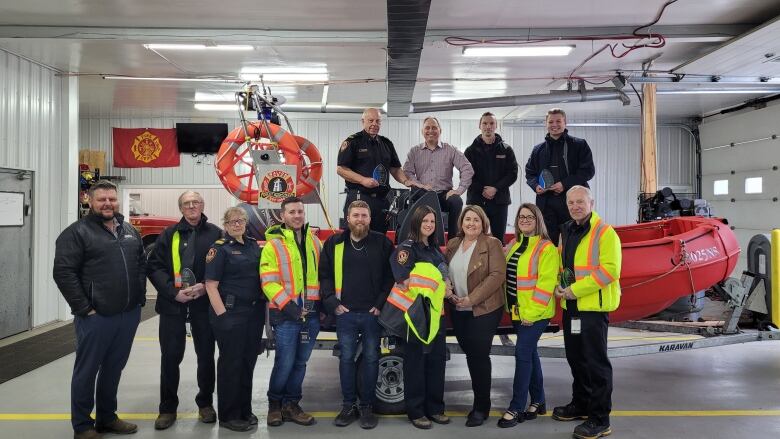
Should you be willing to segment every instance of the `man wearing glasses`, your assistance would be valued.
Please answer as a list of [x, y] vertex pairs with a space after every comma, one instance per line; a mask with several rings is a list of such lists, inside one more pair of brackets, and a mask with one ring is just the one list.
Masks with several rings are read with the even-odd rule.
[[214, 363], [215, 341], [208, 318], [209, 303], [204, 285], [206, 255], [213, 243], [221, 237], [221, 229], [210, 223], [203, 213], [204, 205], [203, 198], [197, 192], [187, 191], [179, 195], [178, 206], [183, 216], [178, 223], [167, 228], [159, 235], [147, 264], [147, 275], [157, 291], [156, 311], [160, 314], [159, 335], [161, 358], [159, 415], [155, 422], [155, 429], [162, 430], [169, 428], [175, 422], [179, 400], [177, 394], [180, 375], [179, 367], [184, 355], [186, 343], [186, 321], [190, 322], [193, 342], [197, 358], [197, 379], [199, 391], [195, 398], [201, 422], [212, 423], [216, 421], [216, 414], [213, 405], [213, 394], [215, 387], [215, 367]]

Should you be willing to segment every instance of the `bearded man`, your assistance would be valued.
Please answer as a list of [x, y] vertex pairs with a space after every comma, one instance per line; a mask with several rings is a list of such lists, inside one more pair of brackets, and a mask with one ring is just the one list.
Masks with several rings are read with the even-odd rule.
[[[378, 424], [372, 408], [375, 397], [381, 331], [378, 317], [394, 282], [389, 260], [394, 248], [391, 241], [381, 233], [370, 231], [371, 213], [369, 205], [364, 200], [355, 200], [347, 208], [347, 221], [350, 230], [332, 236], [325, 242], [319, 264], [320, 293], [324, 305], [328, 312], [336, 316], [338, 341], [340, 345], [340, 359], [339, 370], [343, 399], [342, 409], [334, 421], [334, 425], [344, 427], [359, 419], [361, 428], [372, 429]], [[362, 353], [365, 364], [361, 376], [356, 378], [356, 366], [355, 359], [360, 335], [362, 339]], [[361, 393], [358, 397], [355, 387], [356, 379], [362, 380]]]

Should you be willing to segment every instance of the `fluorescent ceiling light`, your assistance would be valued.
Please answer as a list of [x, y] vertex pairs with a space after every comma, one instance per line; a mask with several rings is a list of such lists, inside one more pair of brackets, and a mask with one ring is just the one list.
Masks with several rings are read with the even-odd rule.
[[230, 83], [241, 83], [241, 81], [228, 79], [208, 78], [187, 78], [165, 77], [144, 77], [122, 76], [114, 76], [108, 75], [103, 77], [103, 79], [114, 80], [130, 80], [153, 81], [169, 81], [192, 82], [207, 82]]
[[249, 66], [241, 69], [240, 73], [244, 74], [244, 73], [248, 74], [252, 73], [257, 74], [261, 73], [266, 74], [280, 73], [309, 74], [327, 74], [327, 66]]
[[201, 111], [237, 111], [239, 107], [235, 104], [219, 103], [195, 103], [194, 106], [195, 109]]
[[256, 81], [260, 79], [261, 75], [265, 82], [323, 82], [328, 80], [328, 73], [247, 73], [240, 73], [240, 79], [247, 81]]
[[151, 50], [211, 50], [234, 51], [249, 51], [254, 50], [254, 47], [250, 45], [216, 45], [194, 44], [145, 44], [144, 47]]
[[196, 92], [194, 98], [195, 101], [202, 102], [235, 102], [235, 94], [226, 92], [224, 93], [216, 93], [200, 92]]
[[524, 56], [531, 57], [536, 56], [540, 57], [545, 56], [566, 56], [573, 50], [575, 46], [524, 46], [502, 47], [465, 47], [463, 50], [463, 56], [472, 57], [503, 57]]

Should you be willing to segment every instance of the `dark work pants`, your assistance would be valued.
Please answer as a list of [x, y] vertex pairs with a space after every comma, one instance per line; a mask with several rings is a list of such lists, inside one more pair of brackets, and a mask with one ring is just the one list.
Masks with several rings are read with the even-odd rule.
[[[160, 398], [159, 413], [176, 413], [179, 402], [177, 394], [180, 378], [180, 365], [184, 356], [186, 344], [185, 310], [179, 314], [161, 314], [159, 324], [159, 338], [161, 353]], [[207, 310], [197, 312], [190, 312], [192, 338], [197, 359], [197, 381], [199, 391], [195, 398], [197, 406], [201, 408], [213, 405], [213, 394], [215, 387], [215, 366], [214, 362], [215, 342]]]
[[[71, 422], [75, 432], [81, 432], [94, 427], [95, 423], [100, 424], [107, 424], [116, 419], [117, 401], [117, 391], [122, 371], [128, 360], [136, 330], [140, 321], [141, 306], [132, 310], [109, 316], [94, 314], [90, 316], [75, 316], [74, 321], [76, 336], [76, 355], [71, 384]], [[95, 421], [90, 417], [94, 406], [96, 410], [96, 417]]]
[[[545, 205], [541, 210], [544, 217], [544, 221], [549, 235], [552, 242], [557, 246], [559, 242], [560, 226], [571, 219], [566, 203], [566, 198], [564, 193], [558, 196], [551, 196], [547, 197]], [[539, 201], [537, 196], [537, 205]]]
[[453, 239], [457, 234], [459, 229], [458, 218], [463, 207], [463, 201], [460, 195], [454, 195], [448, 198], [446, 198], [447, 191], [442, 191], [437, 193], [441, 210], [448, 212], [448, 227], [447, 231], [448, 239]]
[[218, 417], [220, 421], [247, 420], [252, 413], [251, 403], [252, 391], [252, 378], [260, 346], [265, 316], [262, 306], [233, 308], [220, 316], [215, 315], [212, 309], [209, 313], [210, 320], [219, 349], [219, 357], [217, 365], [217, 379]]
[[384, 196], [380, 197], [373, 197], [369, 195], [363, 194], [356, 191], [349, 190], [347, 193], [347, 197], [344, 206], [344, 217], [346, 220], [348, 207], [352, 202], [358, 199], [366, 202], [370, 206], [371, 217], [370, 230], [372, 230], [384, 234], [387, 232], [387, 212], [385, 212], [389, 207], [390, 204]]
[[480, 204], [487, 216], [490, 223], [491, 234], [503, 243], [505, 242], [504, 238], [507, 227], [507, 223], [508, 205], [504, 204], [498, 204], [491, 202], [487, 202]]
[[608, 313], [600, 312], [579, 312], [581, 331], [580, 335], [570, 334], [572, 310], [563, 310], [564, 341], [567, 360], [570, 366], [574, 380], [572, 387], [574, 404], [578, 409], [586, 411], [590, 420], [599, 425], [610, 425], [609, 416], [611, 411], [612, 377], [612, 367], [607, 353]]
[[473, 410], [488, 416], [491, 405], [490, 396], [492, 377], [492, 366], [490, 356], [492, 341], [503, 312], [503, 307], [479, 317], [474, 316], [472, 311], [457, 311], [451, 306], [450, 316], [458, 343], [460, 347], [466, 355], [467, 364], [471, 379], [471, 383], [474, 395]]
[[431, 351], [424, 353], [424, 345], [410, 332], [408, 341], [404, 343], [404, 362], [403, 367], [404, 389], [404, 397], [408, 419], [412, 420], [427, 416], [441, 414], [445, 411], [444, 394], [446, 351], [446, 341], [443, 327], [445, 323], [442, 318], [442, 329], [428, 347]]

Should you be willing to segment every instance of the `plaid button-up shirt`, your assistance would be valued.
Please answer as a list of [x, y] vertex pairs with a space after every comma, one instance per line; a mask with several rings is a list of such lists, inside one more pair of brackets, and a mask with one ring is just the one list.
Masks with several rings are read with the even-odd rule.
[[448, 143], [440, 142], [435, 149], [431, 150], [423, 143], [415, 146], [409, 151], [403, 170], [407, 176], [414, 181], [426, 185], [431, 186], [434, 191], [447, 191], [453, 188], [453, 167], [458, 169], [460, 176], [460, 184], [455, 190], [458, 195], [462, 195], [469, 187], [474, 173], [472, 165], [465, 157], [463, 153]]

